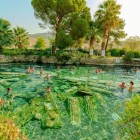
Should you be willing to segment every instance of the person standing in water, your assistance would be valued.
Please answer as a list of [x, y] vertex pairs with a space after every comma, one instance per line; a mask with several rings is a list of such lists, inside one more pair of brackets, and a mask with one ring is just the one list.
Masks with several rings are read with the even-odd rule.
[[31, 73], [31, 70], [30, 65], [27, 70], [27, 73]]
[[9, 87], [8, 86], [7, 91], [8, 95], [10, 95], [10, 92], [13, 90]]
[[128, 92], [129, 92], [131, 95], [134, 90], [134, 82], [131, 81], [130, 84]]
[[36, 71], [35, 70], [34, 65], [32, 68], [32, 72]]
[[50, 77], [48, 73], [47, 73], [45, 77], [44, 78], [44, 82], [47, 78], [48, 81], [50, 78]]
[[50, 86], [47, 86], [47, 90], [46, 88], [48, 94], [49, 93], [51, 92]]
[[43, 75], [43, 68], [41, 66], [40, 71], [40, 75]]
[[121, 89], [121, 92], [123, 92], [126, 87], [125, 82], [123, 82], [119, 85]]

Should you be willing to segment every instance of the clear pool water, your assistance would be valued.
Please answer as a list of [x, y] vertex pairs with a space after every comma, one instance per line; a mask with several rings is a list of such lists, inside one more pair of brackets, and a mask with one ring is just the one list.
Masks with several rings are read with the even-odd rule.
[[[106, 67], [102, 67], [104, 73], [96, 74], [95, 71], [98, 67], [67, 66], [63, 66], [58, 70], [56, 66], [50, 65], [46, 65], [42, 66], [43, 70], [43, 74], [41, 77], [39, 73], [40, 67], [39, 65], [29, 65], [35, 67], [35, 72], [28, 74], [27, 73], [28, 64], [20, 65], [22, 64], [0, 64], [0, 98], [5, 100], [10, 101], [10, 104], [7, 103], [4, 108], [8, 113], [9, 111], [16, 116], [15, 122], [25, 133], [29, 140], [97, 140], [115, 140], [119, 135], [119, 131], [115, 124], [119, 117], [118, 113], [123, 110], [117, 107], [127, 99], [131, 98], [131, 96], [128, 92], [129, 84], [130, 81], [133, 81], [135, 85], [135, 92], [139, 92], [140, 86], [139, 82], [140, 80], [140, 71], [134, 72], [132, 68], [123, 68], [110, 66]], [[125, 82], [127, 87], [122, 94], [119, 86], [120, 82]], [[46, 89], [48, 85], [51, 87], [51, 94], [46, 94]], [[9, 97], [7, 94], [7, 88], [11, 86], [12, 90]], [[44, 78], [47, 73], [50, 75], [50, 81]], [[86, 92], [86, 94], [82, 93]]]

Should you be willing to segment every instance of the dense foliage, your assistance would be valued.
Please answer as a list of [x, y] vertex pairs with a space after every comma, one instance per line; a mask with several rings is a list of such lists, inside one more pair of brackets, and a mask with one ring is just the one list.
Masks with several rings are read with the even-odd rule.
[[34, 48], [39, 49], [45, 49], [46, 47], [46, 43], [44, 38], [39, 37], [37, 40], [35, 46], [34, 44]]
[[28, 47], [29, 42], [28, 33], [24, 28], [20, 27], [17, 27], [13, 29], [14, 33], [14, 42], [15, 46], [16, 46], [21, 49], [22, 48]]
[[127, 100], [125, 104], [125, 112], [119, 116], [121, 117], [121, 118], [119, 122], [119, 126], [121, 129], [121, 131], [120, 131], [124, 137], [125, 139], [126, 140], [139, 140], [140, 136], [140, 97], [139, 95], [135, 95], [131, 100]]
[[140, 45], [140, 37], [136, 36], [131, 36], [124, 41], [124, 45], [130, 50], [133, 51], [137, 51], [135, 50], [139, 49]]
[[51, 56], [51, 50], [49, 49], [41, 50], [43, 49], [39, 50], [41, 49], [34, 49], [36, 50], [32, 49], [3, 49], [3, 54], [6, 55], [12, 55], [10, 56], [14, 55], [12, 56], [16, 55], [14, 56], [19, 55], [36, 55], [45, 56], [49, 56], [47, 57]]
[[2, 46], [9, 46], [13, 44], [13, 32], [11, 28], [11, 24], [9, 23], [10, 22], [4, 19], [0, 18], [0, 49], [2, 49]]
[[[44, 24], [48, 24], [52, 26], [56, 34], [55, 36], [54, 51], [54, 55], [56, 52], [56, 50], [58, 46], [58, 42], [60, 44], [58, 41], [58, 35], [60, 30], [63, 30], [67, 36], [77, 35], [76, 37], [74, 36], [75, 39], [78, 39], [82, 37], [86, 34], [87, 29], [87, 22], [90, 18], [90, 11], [88, 7], [86, 5], [86, 1], [84, 0], [51, 0], [53, 1], [47, 0], [32, 0], [32, 5], [34, 9], [35, 15], [37, 18], [42, 20]], [[85, 24], [86, 26], [84, 26]], [[78, 27], [78, 31], [77, 29]], [[79, 21], [76, 21], [77, 20]], [[80, 22], [81, 21], [83, 22]]]
[[65, 31], [61, 30], [58, 32], [57, 44], [59, 49], [63, 49], [62, 50], [72, 45], [73, 40], [72, 40], [71, 36], [66, 35]]
[[105, 46], [107, 35], [108, 34], [120, 24], [121, 20], [119, 17], [121, 6], [122, 5], [116, 4], [118, 3], [114, 0], [107, 0], [105, 1], [101, 4], [99, 5], [99, 9], [96, 11], [95, 16], [96, 19], [102, 27], [103, 31], [103, 35], [102, 44], [102, 50], [105, 50], [106, 49]]

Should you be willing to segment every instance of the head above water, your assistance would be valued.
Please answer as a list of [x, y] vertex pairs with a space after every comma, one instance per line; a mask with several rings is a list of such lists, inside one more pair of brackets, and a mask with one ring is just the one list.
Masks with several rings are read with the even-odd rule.
[[134, 82], [132, 81], [129, 83], [132, 85], [134, 85]]

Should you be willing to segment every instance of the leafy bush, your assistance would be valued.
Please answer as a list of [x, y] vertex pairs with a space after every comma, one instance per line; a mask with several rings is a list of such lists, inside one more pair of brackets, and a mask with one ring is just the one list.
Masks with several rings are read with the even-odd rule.
[[106, 52], [110, 52], [112, 57], [113, 56], [119, 57], [126, 54], [126, 50], [124, 49], [111, 49], [108, 51]]
[[127, 52], [123, 58], [123, 60], [127, 63], [132, 63], [133, 61], [134, 53], [132, 51], [128, 51], [130, 52]]
[[[129, 140], [139, 140], [140, 136], [140, 97], [139, 95], [135, 95], [131, 100], [127, 100], [125, 103], [125, 109], [124, 113], [120, 114], [120, 118], [122, 118], [117, 122], [119, 123], [117, 123], [120, 130], [120, 133], [123, 135], [124, 139]], [[123, 105], [124, 107], [124, 104]]]
[[45, 49], [46, 47], [46, 43], [44, 38], [40, 37], [37, 39], [35, 46], [34, 44], [34, 48], [39, 49]]
[[119, 52], [120, 57], [121, 56], [126, 54], [126, 50], [124, 49], [120, 49]]
[[67, 52], [61, 51], [61, 53], [60, 51], [58, 55], [57, 53], [57, 57], [58, 61], [64, 62], [64, 63], [70, 60], [71, 58], [71, 56], [69, 52]]
[[140, 58], [140, 52], [138, 52], [134, 51], [134, 58]]
[[107, 52], [106, 55], [108, 57], [112, 56], [111, 55], [111, 52]]
[[51, 52], [50, 49], [41, 50], [29, 49], [3, 49], [3, 54], [6, 55], [12, 55], [10, 56], [15, 55], [13, 56], [18, 55], [36, 55], [47, 56], [51, 56]]
[[112, 49], [108, 51], [111, 53], [111, 56], [119, 56], [120, 54], [119, 53], [119, 49]]
[[58, 32], [58, 36], [57, 41], [58, 48], [63, 50], [63, 49], [67, 48], [72, 45], [73, 41], [71, 37], [67, 35], [66, 34], [63, 30], [62, 30]]
[[20, 132], [20, 129], [16, 126], [14, 122], [11, 118], [10, 115], [10, 113], [7, 113], [3, 111], [0, 111], [0, 140], [28, 140], [22, 132]]

